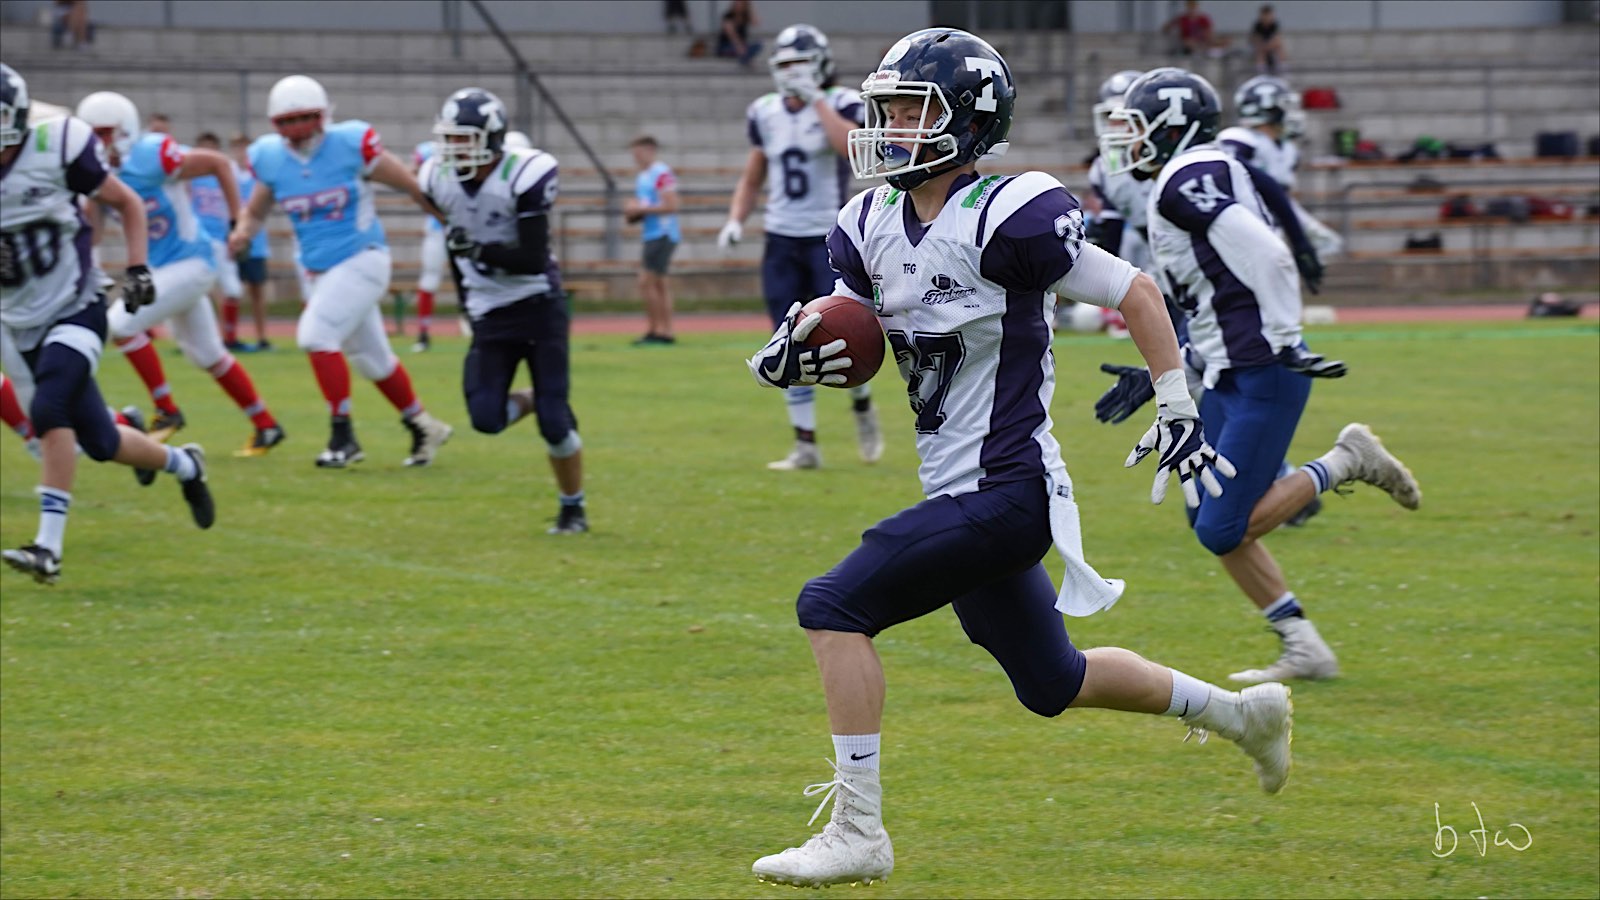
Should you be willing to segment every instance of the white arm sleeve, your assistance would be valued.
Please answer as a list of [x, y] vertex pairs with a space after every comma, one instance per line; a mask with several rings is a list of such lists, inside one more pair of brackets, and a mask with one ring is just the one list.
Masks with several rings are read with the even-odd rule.
[[1077, 261], [1065, 275], [1050, 287], [1051, 292], [1071, 300], [1111, 309], [1117, 309], [1140, 270], [1129, 263], [1092, 244], [1082, 243]]
[[1242, 205], [1232, 204], [1210, 224], [1205, 236], [1227, 269], [1252, 291], [1256, 299], [1262, 323], [1262, 332], [1275, 351], [1300, 342], [1301, 301], [1298, 271], [1288, 248], [1266, 224]]

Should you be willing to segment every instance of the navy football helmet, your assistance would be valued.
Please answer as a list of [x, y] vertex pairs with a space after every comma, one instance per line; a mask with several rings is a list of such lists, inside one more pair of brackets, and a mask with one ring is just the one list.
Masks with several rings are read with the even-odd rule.
[[1098, 137], [1108, 174], [1132, 172], [1140, 180], [1154, 178], [1169, 160], [1187, 149], [1213, 140], [1220, 128], [1222, 105], [1214, 88], [1201, 76], [1180, 68], [1164, 67], [1146, 72], [1129, 87], [1121, 105], [1108, 116], [1108, 131]]
[[10, 66], [0, 63], [0, 148], [12, 146], [22, 143], [27, 132], [30, 103], [26, 83], [22, 77]]
[[[887, 177], [890, 186], [908, 191], [943, 173], [985, 157], [996, 158], [1006, 151], [1016, 95], [1011, 73], [1003, 58], [985, 40], [954, 28], [932, 28], [915, 32], [897, 42], [863, 84], [862, 98], [865, 104], [865, 126], [849, 133], [850, 161], [855, 178]], [[919, 100], [923, 110], [917, 127], [890, 128], [886, 104], [897, 97]]]
[[479, 167], [493, 164], [500, 157], [508, 125], [507, 109], [496, 95], [481, 88], [472, 87], [459, 90], [447, 99], [433, 128], [438, 164], [449, 168], [459, 180], [466, 181], [473, 179]]
[[1139, 70], [1122, 70], [1107, 78], [1100, 86], [1097, 97], [1098, 102], [1092, 108], [1094, 132], [1097, 137], [1106, 131], [1108, 114], [1119, 106], [1130, 85], [1144, 73]]
[[1283, 137], [1293, 139], [1304, 134], [1305, 121], [1300, 95], [1291, 89], [1287, 82], [1274, 76], [1259, 75], [1244, 82], [1234, 94], [1234, 101], [1239, 117], [1239, 124], [1246, 126], [1279, 125], [1283, 127]]
[[786, 28], [776, 37], [774, 49], [768, 61], [773, 78], [780, 93], [786, 92], [786, 86], [780, 72], [796, 63], [808, 66], [816, 85], [824, 87], [830, 86], [834, 77], [834, 65], [828, 40], [825, 34], [815, 27], [805, 24], [796, 24]]

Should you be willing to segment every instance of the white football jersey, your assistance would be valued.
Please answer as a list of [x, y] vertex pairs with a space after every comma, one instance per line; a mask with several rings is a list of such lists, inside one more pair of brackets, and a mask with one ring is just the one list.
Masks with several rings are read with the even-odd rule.
[[[747, 130], [751, 144], [762, 149], [767, 158], [767, 202], [764, 214], [764, 231], [790, 237], [821, 237], [828, 233], [848, 195], [851, 176], [848, 160], [834, 151], [815, 108], [809, 103], [797, 111], [789, 111], [782, 94], [768, 93], [751, 103], [747, 111]], [[859, 93], [832, 86], [826, 92], [827, 103], [846, 118], [860, 125], [864, 115]]]
[[1296, 180], [1295, 170], [1298, 164], [1298, 149], [1293, 141], [1278, 142], [1259, 130], [1238, 126], [1223, 129], [1216, 139], [1221, 148], [1242, 161], [1247, 162], [1264, 171], [1286, 190], [1292, 190]]
[[91, 229], [79, 209], [78, 197], [96, 192], [108, 175], [89, 124], [70, 116], [34, 124], [25, 135], [20, 154], [0, 176], [0, 321], [15, 332], [39, 329], [84, 307], [99, 289], [102, 279], [91, 258]]
[[[417, 174], [424, 191], [447, 216], [449, 227], [463, 227], [477, 243], [518, 244], [518, 219], [534, 215], [548, 215], [559, 191], [557, 158], [537, 149], [507, 149], [493, 172], [473, 191], [469, 191], [466, 183], [441, 170], [436, 156], [425, 161]], [[507, 272], [460, 257], [451, 258], [466, 290], [465, 302], [468, 315], [477, 319], [492, 310], [559, 288], [559, 271], [552, 248], [544, 273], [528, 274]]]
[[1049, 414], [1054, 385], [1054, 363], [1050, 348], [1055, 300], [1050, 288], [1071, 269], [1082, 246], [1082, 216], [1076, 200], [1051, 175], [1030, 172], [1017, 176], [964, 176], [956, 181], [943, 209], [926, 229], [919, 223], [909, 196], [886, 185], [857, 195], [842, 209], [828, 239], [831, 260], [840, 277], [834, 291], [873, 305], [887, 334], [915, 413], [920, 477], [926, 496], [964, 494], [995, 483], [1047, 477], [1065, 485], [1065, 471]]
[[1147, 202], [1153, 187], [1153, 180], [1138, 180], [1129, 171], [1113, 175], [1106, 175], [1103, 157], [1097, 156], [1089, 167], [1088, 182], [1104, 207], [1122, 218], [1132, 227], [1143, 230], [1148, 227]]
[[1301, 302], [1298, 272], [1290, 252], [1273, 230], [1275, 224], [1241, 162], [1212, 143], [1189, 149], [1168, 162], [1156, 180], [1149, 207], [1151, 249], [1171, 288], [1171, 297], [1188, 315], [1189, 342], [1204, 360], [1206, 386], [1214, 386], [1223, 369], [1271, 364], [1281, 349], [1300, 343]]

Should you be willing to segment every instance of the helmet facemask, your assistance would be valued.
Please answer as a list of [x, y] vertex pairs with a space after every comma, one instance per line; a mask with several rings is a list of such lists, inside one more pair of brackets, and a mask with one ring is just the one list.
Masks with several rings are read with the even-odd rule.
[[[908, 173], [927, 172], [956, 158], [960, 152], [957, 137], [944, 131], [953, 119], [953, 111], [941, 88], [933, 82], [901, 82], [895, 72], [884, 70], [869, 76], [863, 86], [862, 97], [865, 109], [865, 125], [848, 133], [849, 156], [854, 178], [866, 179], [886, 176], [895, 179]], [[887, 103], [897, 97], [921, 100], [920, 127], [891, 129]], [[932, 175], [912, 179], [920, 184]], [[909, 150], [899, 144], [912, 144]]]
[[441, 121], [433, 127], [438, 165], [446, 168], [460, 181], [474, 180], [479, 168], [496, 162], [497, 150], [491, 147], [488, 132], [482, 128]]
[[1105, 172], [1110, 176], [1132, 171], [1136, 177], [1153, 178], [1170, 158], [1183, 152], [1193, 140], [1201, 124], [1198, 120], [1190, 121], [1188, 128], [1170, 152], [1163, 153], [1152, 137], [1161, 130], [1179, 127], [1165, 124], [1172, 115], [1172, 108], [1165, 109], [1154, 121], [1147, 122], [1141, 109], [1120, 106], [1108, 115], [1107, 131], [1098, 137], [1101, 153], [1105, 161]]
[[822, 60], [820, 51], [800, 51], [779, 49], [769, 61], [769, 68], [776, 88], [780, 94], [795, 96], [795, 92], [791, 89], [788, 80], [796, 76], [791, 73], [798, 69], [806, 74], [811, 83], [818, 86], [823, 85], [824, 77]]

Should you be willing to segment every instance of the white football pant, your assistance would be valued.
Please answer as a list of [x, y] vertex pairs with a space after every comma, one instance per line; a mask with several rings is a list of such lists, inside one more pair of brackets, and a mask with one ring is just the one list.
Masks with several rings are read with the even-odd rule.
[[306, 352], [326, 352], [343, 351], [357, 371], [369, 380], [380, 381], [392, 374], [398, 362], [389, 345], [381, 312], [381, 302], [389, 287], [392, 263], [388, 248], [369, 248], [320, 273], [305, 273], [310, 290], [297, 327], [297, 345]]
[[216, 273], [208, 259], [191, 258], [155, 268], [151, 272], [156, 294], [155, 301], [130, 314], [119, 298], [108, 311], [108, 329], [111, 337], [119, 341], [135, 338], [164, 321], [170, 321], [173, 334], [185, 356], [197, 367], [209, 370], [228, 356], [221, 339], [215, 312], [207, 295], [216, 280]]
[[440, 230], [425, 230], [420, 250], [421, 269], [418, 281], [418, 290], [432, 293], [437, 292], [441, 284], [443, 272], [447, 256], [444, 231]]
[[212, 240], [213, 258], [219, 278], [218, 283], [225, 297], [237, 299], [242, 296], [242, 285], [236, 259], [228, 253], [225, 241]]

